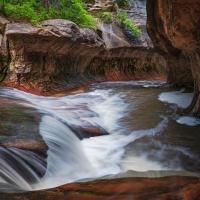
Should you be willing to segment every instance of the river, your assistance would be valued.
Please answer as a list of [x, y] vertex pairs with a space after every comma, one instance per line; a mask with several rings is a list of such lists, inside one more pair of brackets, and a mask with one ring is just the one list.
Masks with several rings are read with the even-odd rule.
[[[181, 108], [185, 108], [190, 104], [193, 94], [191, 93], [185, 93], [183, 89], [172, 90], [163, 88], [164, 82], [158, 81], [131, 81], [127, 82], [109, 82], [94, 84], [86, 88], [83, 93], [76, 94], [58, 97], [44, 97], [26, 93], [15, 89], [1, 87], [0, 92], [1, 128], [0, 141], [11, 140], [14, 138], [23, 136], [42, 137], [45, 142], [48, 146], [47, 156], [39, 154], [37, 152], [15, 148], [8, 148], [0, 147], [0, 192], [13, 192], [37, 190], [55, 187], [64, 184], [76, 181], [86, 181], [100, 178], [131, 177], [158, 177], [172, 175], [198, 176], [200, 169], [200, 148], [199, 144], [200, 138], [200, 120], [192, 117], [182, 117], [177, 114], [177, 110]], [[86, 135], [80, 131], [75, 134], [72, 127], [76, 127], [76, 129], [97, 129], [107, 133], [107, 135], [92, 137], [85, 137]]]

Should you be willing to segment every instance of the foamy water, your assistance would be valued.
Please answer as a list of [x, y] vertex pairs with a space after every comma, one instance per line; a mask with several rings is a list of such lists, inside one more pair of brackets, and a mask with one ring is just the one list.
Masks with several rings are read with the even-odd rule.
[[164, 102], [170, 103], [178, 105], [178, 107], [185, 108], [187, 108], [190, 104], [192, 100], [194, 94], [192, 93], [184, 93], [184, 89], [183, 89], [179, 91], [164, 92], [159, 95], [159, 100], [163, 101]]
[[[184, 89], [183, 89], [179, 91], [165, 92], [161, 93], [158, 98], [160, 100], [164, 102], [166, 102], [172, 104], [176, 104], [178, 107], [183, 108], [187, 108], [190, 104], [192, 100], [194, 93], [184, 93]], [[196, 126], [200, 124], [200, 120], [194, 117], [190, 116], [181, 116], [183, 117], [179, 117], [176, 121], [177, 123], [186, 125], [191, 126]]]
[[[165, 133], [169, 128], [169, 123], [175, 123], [172, 115], [173, 109], [158, 101], [156, 89], [151, 89], [159, 87], [163, 83], [139, 81], [141, 82], [129, 82], [105, 83], [92, 86], [90, 91], [86, 93], [67, 96], [58, 98], [52, 97], [42, 97], [26, 93], [21, 91], [4, 88], [0, 90], [0, 97], [12, 99], [16, 103], [20, 104], [26, 107], [32, 107], [38, 110], [43, 116], [40, 123], [40, 133], [45, 141], [49, 148], [48, 153], [46, 174], [39, 180], [34, 172], [30, 172], [32, 177], [37, 177], [31, 182], [24, 182], [25, 178], [14, 169], [10, 168], [7, 172], [6, 167], [7, 163], [1, 169], [5, 174], [12, 172], [9, 183], [4, 180], [2, 188], [7, 191], [28, 190], [36, 190], [54, 187], [79, 180], [100, 178], [113, 174], [121, 174], [131, 170], [138, 172], [146, 172], [150, 170], [155, 171], [155, 176], [159, 175], [158, 171], [166, 171], [166, 175], [168, 170], [179, 171], [189, 170], [191, 166], [185, 167], [182, 161], [186, 158], [190, 160], [198, 160], [198, 156], [184, 146], [178, 146], [156, 139], [161, 137], [165, 137]], [[84, 128], [97, 127], [102, 128], [108, 131], [109, 135], [79, 139], [66, 124], [71, 125], [76, 125]], [[187, 94], [180, 91], [174, 92], [164, 92], [159, 95], [159, 100], [169, 103], [178, 103], [179, 106], [184, 107], [190, 103], [192, 94]], [[20, 157], [24, 157], [23, 150], [16, 150], [16, 154]], [[11, 187], [12, 179], [17, 183]], [[134, 86], [139, 86], [139, 89], [133, 91]], [[141, 85], [150, 89], [142, 89]], [[161, 110], [156, 110], [155, 104]], [[44, 166], [38, 164], [38, 169]], [[22, 166], [26, 167], [26, 164], [22, 162]], [[138, 113], [136, 118], [134, 112]], [[35, 165], [40, 162], [36, 160]]]
[[178, 121], [177, 119], [176, 121], [181, 124], [184, 124], [190, 126], [196, 126], [200, 124], [200, 120], [198, 118], [186, 116], [182, 116], [184, 117], [179, 117]]

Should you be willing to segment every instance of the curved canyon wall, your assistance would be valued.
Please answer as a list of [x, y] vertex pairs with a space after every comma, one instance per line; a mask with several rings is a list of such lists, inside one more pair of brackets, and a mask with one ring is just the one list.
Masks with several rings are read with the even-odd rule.
[[200, 0], [147, 0], [147, 29], [156, 50], [161, 54], [165, 55], [167, 61], [167, 65], [169, 69], [168, 82], [169, 86], [181, 86], [192, 87], [194, 83], [194, 97], [192, 102], [187, 111], [189, 114], [200, 117], [200, 49]]
[[109, 49], [105, 48], [104, 41], [96, 34], [92, 30], [86, 29], [80, 29], [75, 23], [65, 20], [49, 20], [42, 22], [42, 28], [33, 27], [29, 24], [20, 24], [16, 23], [7, 25], [6, 34], [9, 45], [10, 65], [8, 74], [3, 84], [23, 90], [42, 95], [50, 95], [64, 90], [68, 90], [94, 82], [101, 81], [114, 81], [140, 79], [162, 79], [165, 75], [165, 59], [157, 53], [149, 49], [138, 47], [125, 47]]
[[[200, 116], [200, 110], [199, 106], [200, 96], [200, 63], [199, 59], [200, 53], [200, 17], [199, 13], [200, 9], [199, 0], [174, 0], [170, 1], [152, 0], [147, 0], [147, 30], [151, 40], [149, 38], [145, 31], [146, 15], [145, 8], [145, 1], [141, 0], [139, 1], [131, 1], [126, 8], [129, 18], [134, 19], [142, 31], [142, 36], [138, 39], [130, 37], [129, 33], [117, 26], [115, 22], [108, 24], [101, 22], [100, 30], [95, 33], [88, 29], [81, 29], [73, 23], [66, 20], [50, 20], [42, 22], [42, 28], [34, 27], [29, 24], [10, 23], [6, 20], [0, 17], [0, 42], [1, 46], [0, 67], [0, 79], [1, 85], [11, 86], [26, 91], [43, 95], [50, 95], [65, 90], [73, 89], [91, 83], [101, 81], [112, 81], [144, 79], [163, 79], [167, 68], [169, 72], [167, 83], [170, 87], [184, 86], [188, 88], [194, 88], [195, 95], [191, 104], [187, 111], [190, 115]], [[110, 8], [113, 9], [113, 2], [109, 1]], [[97, 9], [102, 9], [106, 6], [102, 3], [103, 7]], [[152, 48], [151, 39], [155, 48]]]
[[[0, 22], [2, 26], [0, 36], [2, 49], [1, 54], [3, 57], [0, 62], [1, 67], [0, 72], [2, 79], [1, 85], [13, 87], [22, 90], [41, 95], [49, 95], [72, 89], [95, 82], [106, 81], [138, 80], [145, 79], [166, 79], [166, 63], [165, 58], [154, 51], [151, 47], [151, 41], [145, 31], [146, 16], [144, 0], [135, 4], [131, 4], [127, 10], [129, 18], [136, 19], [142, 18], [137, 21], [138, 26], [143, 27], [142, 35], [134, 45], [129, 34], [114, 22], [110, 24], [100, 22], [100, 30], [97, 30], [97, 33], [88, 29], [80, 29], [75, 23], [65, 20], [48, 20], [41, 23], [41, 27], [35, 27], [29, 24], [15, 23], [10, 23], [2, 18]], [[102, 3], [102, 10], [106, 6]]]

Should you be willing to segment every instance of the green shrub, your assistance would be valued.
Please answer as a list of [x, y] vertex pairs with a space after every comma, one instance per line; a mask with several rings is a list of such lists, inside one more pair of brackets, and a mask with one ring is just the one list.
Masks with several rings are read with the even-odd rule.
[[102, 12], [100, 15], [100, 17], [102, 20], [103, 21], [106, 23], [112, 23], [113, 19], [113, 17], [112, 13], [108, 12]]
[[111, 12], [107, 12], [97, 11], [95, 12], [93, 12], [92, 15], [96, 18], [100, 18], [103, 22], [107, 23], [111, 23], [113, 20], [114, 19], [113, 16]]
[[121, 13], [116, 16], [119, 18], [121, 24], [127, 28], [128, 30], [132, 31], [133, 35], [136, 37], [140, 37], [141, 35], [141, 30], [139, 29], [138, 28], [135, 23], [135, 22], [129, 19], [127, 19], [127, 13], [124, 11], [121, 12]]
[[[95, 29], [95, 26], [97, 22], [87, 11], [83, 9], [81, 0], [60, 0], [59, 8], [58, 8], [56, 12], [53, 13], [57, 15], [52, 15], [52, 10], [50, 17], [52, 18], [56, 18], [67, 19], [77, 24], [81, 27], [83, 28], [85, 27], [93, 29]], [[56, 10], [56, 8], [52, 8], [55, 10]]]
[[128, 1], [129, 0], [118, 0], [116, 1], [119, 7], [122, 8], [123, 8], [127, 5]]
[[12, 5], [11, 3], [7, 3], [4, 9], [5, 13], [9, 18], [10, 20], [15, 21], [25, 21], [29, 22], [29, 21], [36, 25], [38, 25], [41, 20], [47, 19], [49, 18], [48, 15], [45, 10], [40, 3], [32, 0], [33, 1], [27, 1], [20, 4], [15, 1], [13, 1]]
[[123, 21], [124, 26], [126, 27], [131, 31], [132, 31], [134, 36], [139, 37], [141, 36], [141, 30], [139, 29], [138, 28], [135, 23], [131, 20], [129, 19], [125, 19], [127, 20]]
[[117, 16], [121, 21], [122, 22], [126, 20], [127, 18], [127, 13], [124, 11], [122, 11], [122, 12], [117, 15]]
[[58, 6], [54, 7], [53, 6], [48, 9], [48, 13], [42, 5], [41, 0], [40, 2], [36, 0], [7, 0], [5, 5], [0, 3], [0, 7], [1, 9], [8, 18], [13, 21], [25, 21], [33, 23], [35, 25], [39, 25], [40, 21], [48, 19], [58, 18], [65, 19], [72, 21], [78, 25], [83, 28], [88, 28], [95, 29], [97, 22], [83, 7], [84, 5], [81, 0], [60, 0]]

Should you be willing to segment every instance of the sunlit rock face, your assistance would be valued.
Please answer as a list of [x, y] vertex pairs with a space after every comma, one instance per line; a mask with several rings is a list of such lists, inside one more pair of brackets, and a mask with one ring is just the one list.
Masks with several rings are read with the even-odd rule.
[[89, 7], [88, 11], [90, 12], [101, 11], [107, 11], [111, 12], [113, 10], [114, 0], [92, 0], [94, 1], [87, 0], [89, 1], [85, 1], [88, 2], [90, 7]]
[[172, 86], [183, 86], [190, 87], [194, 84], [195, 95], [192, 103], [188, 110], [189, 113], [193, 115], [200, 116], [199, 100], [200, 98], [199, 94], [200, 88], [200, 14], [199, 16], [200, 8], [200, 2], [197, 0], [174, 0], [170, 1], [166, 0], [147, 0], [147, 17], [148, 15], [147, 26], [148, 32], [152, 40], [155, 47], [160, 53], [167, 54], [168, 65], [170, 72], [168, 78], [168, 84]]

